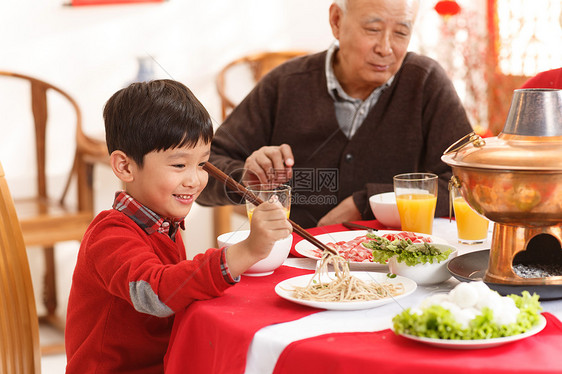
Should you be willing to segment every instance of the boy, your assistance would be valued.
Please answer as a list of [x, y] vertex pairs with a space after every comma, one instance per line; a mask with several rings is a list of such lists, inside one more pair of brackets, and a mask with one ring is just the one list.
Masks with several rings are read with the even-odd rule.
[[267, 203], [260, 205], [254, 214], [248, 239], [227, 249], [210, 249], [187, 262], [183, 243], [178, 231], [197, 197], [206, 185], [209, 176], [201, 167], [209, 158], [213, 130], [209, 114], [186, 86], [170, 80], [135, 83], [115, 93], [106, 104], [104, 111], [107, 144], [113, 171], [126, 188], [116, 194], [113, 209], [101, 212], [91, 223], [81, 243], [69, 298], [65, 339], [67, 358], [67, 373], [163, 373], [163, 363], [175, 312], [187, 307], [191, 302], [218, 296], [237, 281], [238, 277], [253, 264], [267, 256], [275, 241], [288, 236], [292, 229], [281, 207]]

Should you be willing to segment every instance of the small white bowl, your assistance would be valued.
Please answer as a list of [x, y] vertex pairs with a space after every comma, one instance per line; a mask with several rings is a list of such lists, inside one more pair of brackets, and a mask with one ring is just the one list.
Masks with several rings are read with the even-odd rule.
[[[457, 256], [457, 249], [449, 245], [443, 244], [429, 243], [433, 246], [441, 250], [442, 252], [451, 249], [452, 251], [447, 259], [440, 262], [436, 262], [435, 258], [433, 263], [429, 263], [417, 264], [413, 266], [409, 266], [402, 262], [398, 262], [395, 256], [388, 260], [389, 272], [414, 280], [419, 286], [437, 284], [448, 280], [451, 276], [451, 274], [447, 268], [447, 263], [453, 258]], [[414, 244], [416, 245], [423, 246], [423, 244]]]
[[389, 228], [397, 229], [401, 229], [401, 223], [396, 201], [395, 192], [387, 192], [373, 195], [369, 198], [369, 202], [373, 213], [376, 219], [382, 224]]
[[[276, 241], [270, 253], [266, 258], [259, 261], [250, 267], [243, 275], [250, 276], [263, 276], [272, 274], [274, 270], [281, 266], [288, 257], [292, 243], [293, 237], [294, 236], [290, 235], [287, 238]], [[219, 247], [229, 246], [244, 240], [248, 237], [250, 230], [242, 230], [221, 234], [217, 239]]]

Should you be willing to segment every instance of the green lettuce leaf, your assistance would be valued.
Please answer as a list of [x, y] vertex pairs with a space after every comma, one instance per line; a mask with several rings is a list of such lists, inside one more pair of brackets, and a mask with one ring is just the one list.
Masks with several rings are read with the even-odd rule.
[[467, 328], [463, 328], [450, 311], [439, 305], [435, 304], [423, 309], [421, 314], [413, 313], [409, 307], [392, 319], [394, 330], [397, 334], [407, 334], [416, 336], [440, 339], [461, 340], [486, 339], [510, 336], [524, 333], [534, 326], [539, 322], [539, 315], [542, 308], [539, 302], [539, 296], [535, 294], [531, 295], [528, 291], [523, 291], [521, 296], [517, 295], [509, 295], [514, 301], [520, 312], [515, 323], [504, 325], [497, 325], [493, 319], [493, 311], [486, 307], [482, 309], [482, 313], [471, 320]]
[[447, 259], [452, 250], [449, 249], [443, 252], [434, 246], [428, 243], [423, 243], [423, 245], [416, 245], [409, 239], [396, 239], [392, 241], [388, 239], [372, 234], [366, 236], [374, 240], [363, 243], [363, 246], [372, 250], [373, 256], [373, 262], [383, 263], [387, 263], [390, 258], [396, 256], [397, 262], [403, 262], [410, 266], [423, 263], [431, 263], [435, 261], [440, 262]]

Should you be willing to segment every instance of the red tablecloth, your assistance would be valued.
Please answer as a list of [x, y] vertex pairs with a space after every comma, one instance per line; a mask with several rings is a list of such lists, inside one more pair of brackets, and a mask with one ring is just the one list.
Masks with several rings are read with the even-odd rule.
[[562, 373], [562, 323], [550, 313], [543, 313], [547, 320], [547, 326], [538, 334], [522, 340], [491, 348], [468, 350], [459, 350], [433, 347], [398, 336], [388, 329], [376, 332], [346, 333], [327, 334], [294, 342], [286, 348], [278, 359], [274, 374], [303, 374], [316, 373], [329, 374], [370, 372], [400, 374], [459, 374], [478, 373], [509, 374], [513, 373], [540, 374]]
[[[539, 374], [562, 372], [562, 324], [552, 315], [545, 313], [548, 323], [544, 331], [533, 337], [499, 347], [477, 350], [454, 350], [430, 347], [395, 335], [390, 331], [327, 334], [293, 342], [282, 352], [275, 369], [275, 374], [350, 373], [369, 371], [385, 373], [452, 373], [456, 374], [490, 372], [497, 374], [520, 372]], [[240, 283], [226, 291], [224, 296], [210, 300], [195, 302], [183, 312], [177, 314], [165, 363], [166, 374], [187, 373], [244, 373], [247, 353], [255, 333], [260, 329], [273, 324], [291, 321], [322, 311], [294, 304], [275, 295], [274, 286], [281, 281], [313, 271], [282, 266], [269, 276], [256, 278], [243, 276]], [[307, 230], [314, 235], [346, 230], [341, 224]], [[374, 221], [357, 222], [373, 228], [384, 229], [378, 222]], [[295, 236], [295, 244], [301, 237]]]
[[[349, 230], [341, 224], [333, 224], [335, 225], [324, 226], [312, 228], [305, 230], [313, 235], [319, 235], [329, 233]], [[374, 219], [369, 221], [355, 221], [353, 222], [359, 224], [376, 229], [386, 229], [386, 227]], [[293, 242], [290, 254], [296, 257], [304, 257], [297, 252], [296, 252], [294, 248], [297, 243], [304, 239], [297, 234], [293, 232]]]
[[263, 277], [254, 277], [242, 276], [241, 282], [227, 290], [223, 296], [214, 299], [194, 302], [183, 312], [177, 313], [169, 347], [165, 360], [166, 373], [244, 373], [247, 351], [255, 333], [260, 329], [268, 325], [290, 321], [321, 311], [289, 302], [279, 297], [274, 290], [275, 285], [285, 279], [305, 274], [313, 273], [313, 271], [283, 266], [270, 275]]

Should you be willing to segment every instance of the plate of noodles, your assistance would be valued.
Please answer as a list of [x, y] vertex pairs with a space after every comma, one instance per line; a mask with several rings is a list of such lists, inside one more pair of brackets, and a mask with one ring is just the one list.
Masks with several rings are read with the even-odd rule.
[[[324, 243], [333, 247], [337, 246], [340, 253], [345, 259], [349, 261], [350, 269], [356, 271], [388, 271], [388, 265], [376, 262], [372, 262], [372, 251], [362, 246], [361, 243], [369, 239], [365, 236], [369, 233], [365, 230], [354, 230], [352, 231], [343, 231], [316, 235], [315, 238]], [[394, 238], [409, 239], [416, 243], [428, 242], [432, 243], [449, 244], [446, 240], [435, 236], [424, 234], [394, 230], [378, 230], [372, 234], [389, 238], [391, 240]], [[295, 245], [295, 251], [303, 256], [317, 260], [321, 258], [321, 251], [312, 244], [305, 240], [302, 240]]]
[[[347, 271], [329, 272], [322, 272], [318, 271], [314, 274], [309, 274], [288, 279], [277, 284], [274, 291], [281, 297], [292, 302], [320, 309], [335, 310], [357, 310], [375, 308], [407, 296], [414, 292], [417, 286], [414, 281], [404, 277], [375, 272], [361, 272], [357, 271], [351, 272]], [[344, 294], [349, 295], [348, 300], [340, 299], [340, 295], [345, 288]]]

